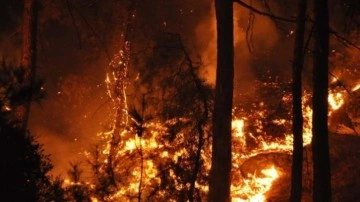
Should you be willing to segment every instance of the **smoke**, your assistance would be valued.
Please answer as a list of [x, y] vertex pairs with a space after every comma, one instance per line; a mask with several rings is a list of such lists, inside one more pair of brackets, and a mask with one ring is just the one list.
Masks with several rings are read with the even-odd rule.
[[80, 76], [72, 75], [67, 75], [58, 80], [58, 86], [49, 89], [45, 89], [48, 94], [46, 98], [39, 103], [33, 103], [31, 109], [29, 127], [32, 134], [39, 138], [38, 140], [44, 147], [46, 154], [50, 154], [50, 158], [55, 168], [51, 172], [52, 175], [65, 177], [70, 167], [69, 162], [80, 162], [82, 167], [86, 167], [86, 159], [84, 159], [84, 152], [88, 150], [92, 146], [98, 143], [97, 134], [102, 131], [111, 120], [111, 102], [109, 102], [103, 85], [96, 85], [97, 80], [85, 74]]
[[[234, 8], [234, 49], [235, 71], [234, 84], [235, 92], [252, 89], [251, 87], [255, 78], [254, 71], [252, 67], [253, 63], [258, 57], [258, 56], [264, 52], [270, 51], [278, 41], [278, 32], [273, 22], [266, 17], [255, 15], [251, 31], [247, 34], [246, 32], [249, 21], [249, 11], [242, 7], [235, 5]], [[199, 51], [200, 51], [203, 64], [201, 71], [201, 76], [210, 84], [215, 85], [216, 73], [217, 49], [216, 41], [217, 37], [216, 28], [216, 20], [214, 7], [208, 12], [208, 16], [195, 28], [196, 42]], [[253, 50], [249, 50], [249, 46], [253, 47]], [[253, 39], [247, 41], [247, 37]]]
[[69, 168], [69, 162], [78, 162], [79, 153], [75, 148], [79, 146], [77, 141], [74, 138], [72, 141], [68, 139], [62, 138], [62, 135], [53, 131], [49, 127], [45, 126], [40, 126], [32, 128], [32, 133], [36, 138], [37, 141], [43, 145], [43, 148], [46, 154], [50, 155], [51, 161], [54, 165], [53, 169], [50, 174], [54, 176], [60, 176], [65, 177], [66, 172]]
[[216, 41], [217, 37], [216, 32], [216, 27], [215, 10], [212, 8], [210, 11], [209, 16], [202, 21], [195, 29], [196, 41], [197, 48], [201, 54], [201, 58], [203, 65], [200, 71], [201, 76], [210, 84], [215, 85], [216, 73], [216, 61], [217, 57], [216, 46]]
[[21, 48], [20, 50], [21, 45], [18, 41], [18, 37], [16, 33], [12, 33], [6, 32], [5, 33], [1, 33], [0, 38], [0, 48], [1, 46], [0, 52], [0, 56], [1, 60], [3, 60], [7, 63], [9, 63], [13, 65], [18, 65], [20, 64], [21, 52]]

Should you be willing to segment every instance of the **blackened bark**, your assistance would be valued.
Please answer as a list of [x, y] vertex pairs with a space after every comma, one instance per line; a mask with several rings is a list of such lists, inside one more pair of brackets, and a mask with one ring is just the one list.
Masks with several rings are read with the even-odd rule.
[[293, 144], [292, 176], [291, 181], [291, 190], [290, 201], [295, 202], [301, 202], [302, 188], [302, 177], [303, 143], [303, 126], [302, 103], [302, 78], [301, 80], [303, 66], [304, 62], [304, 44], [305, 26], [306, 16], [307, 0], [299, 0], [299, 11], [297, 19], [297, 23], [295, 41], [294, 56], [292, 68], [292, 81], [293, 79], [292, 90], [293, 100], [292, 111], [293, 115], [292, 120]]
[[217, 71], [214, 108], [213, 121], [212, 163], [209, 179], [209, 187], [208, 202], [230, 202], [230, 191], [231, 151], [231, 124], [232, 118], [233, 86], [234, 68], [233, 31], [233, 4], [232, 0], [215, 0], [215, 5], [217, 25]]
[[[35, 79], [36, 57], [36, 45], [37, 41], [36, 37], [37, 33], [37, 22], [38, 18], [37, 5], [37, 0], [25, 0], [24, 3], [23, 19], [22, 42], [22, 50], [21, 65], [24, 70], [23, 83], [23, 88], [26, 89], [31, 90]], [[21, 129], [25, 131], [27, 126], [32, 96], [31, 98], [31, 93], [27, 93], [24, 99], [24, 103], [16, 108], [16, 115], [15, 113], [16, 121], [16, 126]]]
[[328, 83], [328, 65], [329, 43], [329, 31], [328, 0], [314, 0], [314, 49], [313, 72], [313, 130], [312, 128], [313, 136], [312, 141], [314, 178], [313, 187], [313, 201], [324, 201], [328, 202], [331, 201], [331, 180], [328, 136]]

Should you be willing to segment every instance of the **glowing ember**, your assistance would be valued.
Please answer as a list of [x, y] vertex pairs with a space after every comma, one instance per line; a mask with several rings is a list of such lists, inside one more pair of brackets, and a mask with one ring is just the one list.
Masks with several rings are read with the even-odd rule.
[[344, 103], [344, 98], [342, 93], [340, 92], [330, 92], [328, 97], [328, 101], [329, 105], [330, 106], [332, 110], [336, 110], [340, 108]]

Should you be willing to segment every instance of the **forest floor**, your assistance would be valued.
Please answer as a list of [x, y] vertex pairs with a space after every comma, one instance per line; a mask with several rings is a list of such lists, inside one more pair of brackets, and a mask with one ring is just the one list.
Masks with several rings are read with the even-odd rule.
[[[360, 136], [356, 135], [330, 133], [329, 138], [331, 162], [332, 198], [332, 202], [355, 202], [360, 201]], [[269, 164], [273, 164], [280, 172], [280, 177], [274, 181], [272, 187], [266, 194], [267, 201], [272, 202], [287, 202], [290, 194], [291, 155], [282, 153], [267, 153], [263, 154], [260, 154], [249, 159], [240, 172], [251, 172], [252, 168]], [[311, 154], [310, 145], [306, 145], [304, 149], [303, 185], [303, 196], [302, 201], [307, 202], [311, 202], [312, 171]]]
[[[332, 201], [337, 202], [353, 202], [360, 201], [360, 136], [354, 135], [346, 135], [333, 133], [329, 135], [331, 166]], [[273, 184], [271, 190], [266, 193], [267, 201], [277, 202], [288, 201], [290, 194], [290, 187], [291, 161], [287, 160], [278, 160], [280, 159], [285, 159], [282, 153], [276, 160], [276, 165], [281, 167], [282, 174], [280, 176]], [[312, 172], [311, 154], [310, 145], [305, 147], [304, 154], [303, 181], [303, 196], [302, 201], [307, 202], [312, 201], [311, 196]], [[282, 164], [278, 162], [287, 162]]]

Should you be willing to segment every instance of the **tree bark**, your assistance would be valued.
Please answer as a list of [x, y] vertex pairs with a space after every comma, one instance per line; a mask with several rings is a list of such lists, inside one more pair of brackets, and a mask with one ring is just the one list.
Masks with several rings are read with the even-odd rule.
[[313, 201], [331, 201], [331, 179], [329, 150], [328, 135], [328, 78], [328, 66], [329, 44], [329, 27], [328, 0], [314, 0], [314, 48], [313, 71], [313, 130], [312, 128], [313, 136], [312, 140], [314, 180], [313, 185]]
[[212, 165], [209, 178], [209, 187], [208, 202], [230, 202], [230, 186], [231, 182], [230, 178], [231, 164], [231, 126], [232, 116], [233, 88], [234, 66], [233, 33], [233, 4], [232, 0], [215, 0], [215, 5], [217, 25], [217, 64], [215, 98], [213, 120], [213, 131], [212, 154]]
[[[37, 22], [38, 18], [37, 7], [37, 0], [25, 0], [24, 3], [23, 19], [22, 42], [22, 48], [21, 65], [24, 70], [23, 81], [22, 88], [27, 89], [31, 91], [35, 78], [36, 58], [36, 54], [37, 50], [36, 46], [37, 40], [36, 36], [37, 34]], [[15, 116], [16, 120], [16, 126], [23, 130], [26, 130], [28, 121], [31, 102], [32, 96], [30, 91], [26, 95], [25, 102], [21, 105], [16, 108]]]
[[292, 120], [293, 144], [292, 174], [291, 183], [291, 190], [290, 201], [295, 202], [301, 202], [302, 188], [302, 182], [303, 140], [303, 126], [302, 103], [302, 72], [304, 61], [304, 46], [305, 24], [306, 18], [307, 0], [299, 0], [298, 5], [299, 11], [297, 19], [297, 23], [295, 41], [294, 53], [294, 57], [292, 67], [293, 68], [292, 75], [293, 84], [292, 85], [292, 93], [293, 97], [292, 112], [293, 113]]

